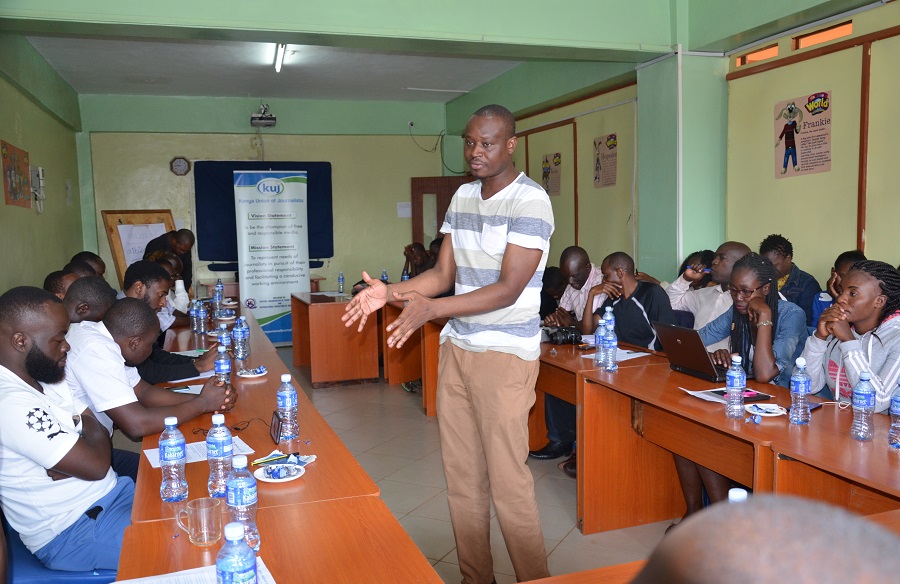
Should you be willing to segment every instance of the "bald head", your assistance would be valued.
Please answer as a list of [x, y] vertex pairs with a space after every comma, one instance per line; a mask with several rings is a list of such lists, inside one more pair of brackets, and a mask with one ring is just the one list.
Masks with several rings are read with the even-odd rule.
[[664, 582], [675, 584], [796, 582], [801, 583], [844, 582], [891, 582], [900, 571], [900, 557], [896, 554], [900, 538], [868, 521], [836, 507], [797, 497], [754, 495], [747, 502], [736, 504], [716, 504], [689, 518], [662, 541], [653, 553], [644, 569], [632, 583], [637, 584]]
[[591, 268], [590, 259], [586, 250], [578, 246], [570, 246], [563, 250], [560, 257], [560, 270], [568, 285], [579, 291], [584, 285], [589, 277]]
[[71, 323], [78, 323], [84, 321], [100, 322], [116, 299], [117, 293], [104, 279], [98, 276], [90, 276], [79, 279], [71, 285], [64, 300], [64, 304], [69, 315]]
[[120, 349], [126, 365], [135, 367], [146, 360], [152, 352], [155, 340], [160, 330], [159, 321], [154, 310], [143, 301], [133, 298], [126, 297], [118, 300], [110, 307], [103, 319], [103, 323]]
[[752, 251], [746, 244], [734, 241], [728, 241], [719, 246], [716, 251], [710, 270], [711, 279], [718, 284], [728, 284], [730, 281], [732, 269], [735, 262]]

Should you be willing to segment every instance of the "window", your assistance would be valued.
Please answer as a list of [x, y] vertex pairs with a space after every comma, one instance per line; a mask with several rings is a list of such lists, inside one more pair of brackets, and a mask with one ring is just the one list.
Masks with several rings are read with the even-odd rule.
[[739, 67], [756, 62], [776, 57], [778, 56], [778, 44], [773, 44], [738, 57], [736, 60], [736, 66]]
[[852, 34], [852, 20], [810, 33], [797, 36], [792, 38], [792, 50], [796, 50], [803, 49], [840, 38]]

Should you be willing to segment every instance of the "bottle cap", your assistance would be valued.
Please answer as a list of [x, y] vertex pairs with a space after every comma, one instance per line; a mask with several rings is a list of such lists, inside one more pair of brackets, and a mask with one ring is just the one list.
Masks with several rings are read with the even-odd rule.
[[282, 374], [281, 377], [281, 382], [284, 383], [290, 383], [291, 381], [291, 375], [289, 374]]
[[219, 345], [217, 350], [219, 354], [222, 354], [226, 352], [226, 347], [222, 345]]
[[871, 379], [871, 375], [869, 371], [864, 371], [860, 373], [860, 380], [864, 380], [868, 381]]
[[798, 357], [795, 361], [795, 363], [797, 367], [806, 367], [807, 364], [805, 358], [801, 357]]
[[247, 468], [247, 459], [246, 455], [234, 455], [232, 459], [232, 465], [234, 469], [243, 468]]
[[746, 490], [741, 488], [731, 488], [728, 492], [728, 497], [729, 503], [735, 503], [744, 502], [748, 499], [748, 494]]
[[220, 425], [224, 424], [224, 415], [222, 414], [213, 414], [212, 417], [212, 423], [215, 425]]
[[221, 323], [220, 322], [219, 327], [222, 330], [226, 330], [227, 328], [227, 324], [225, 323]]
[[740, 365], [742, 362], [742, 360], [741, 356], [737, 355], [733, 355], [735, 356], [732, 356], [732, 363]]
[[173, 416], [169, 416], [164, 419], [164, 424], [167, 426], [176, 426], [178, 425], [178, 421], [177, 417]]
[[231, 541], [238, 541], [244, 538], [244, 524], [237, 522], [227, 523], [224, 529], [224, 535], [226, 540]]

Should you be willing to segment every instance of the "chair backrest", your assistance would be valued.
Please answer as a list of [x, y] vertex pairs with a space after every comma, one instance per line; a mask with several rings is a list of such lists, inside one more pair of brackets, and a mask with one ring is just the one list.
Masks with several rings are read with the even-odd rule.
[[688, 311], [682, 310], [673, 310], [675, 317], [676, 324], [681, 327], [688, 328], [694, 328], [694, 314]]

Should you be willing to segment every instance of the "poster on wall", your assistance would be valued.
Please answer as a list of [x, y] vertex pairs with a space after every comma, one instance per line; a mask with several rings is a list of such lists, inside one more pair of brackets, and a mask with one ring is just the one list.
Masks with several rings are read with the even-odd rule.
[[291, 344], [291, 324], [290, 301], [291, 293], [310, 292], [307, 211], [307, 173], [303, 171], [234, 171], [234, 189], [241, 299], [245, 308], [251, 310], [262, 329], [275, 346]]
[[617, 179], [617, 133], [610, 133], [594, 139], [594, 188], [598, 188], [615, 187]]
[[4, 141], [0, 141], [0, 159], [2, 163], [3, 183], [6, 204], [28, 208], [32, 208], [32, 196], [30, 174], [30, 164], [28, 152], [20, 149]]
[[557, 196], [561, 194], [561, 153], [555, 153], [542, 155], [542, 185], [546, 192], [551, 196]]
[[776, 179], [831, 171], [831, 91], [821, 91], [776, 103], [774, 110], [775, 117], [774, 132], [775, 141], [774, 172]]
[[159, 236], [168, 232], [164, 223], [157, 223], [155, 224], [119, 224], [116, 226], [119, 234], [125, 258], [125, 267], [129, 266], [133, 263], [142, 259], [147, 243]]

